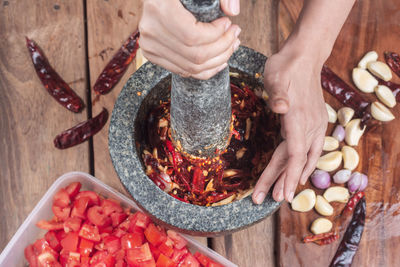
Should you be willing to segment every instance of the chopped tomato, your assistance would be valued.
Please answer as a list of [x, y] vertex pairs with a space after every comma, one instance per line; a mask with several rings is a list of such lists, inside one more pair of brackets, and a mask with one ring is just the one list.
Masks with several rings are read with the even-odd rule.
[[86, 239], [97, 242], [99, 242], [101, 238], [99, 232], [99, 228], [98, 230], [97, 226], [84, 223], [82, 227], [79, 232], [79, 236]]
[[58, 230], [63, 229], [63, 222], [59, 222], [49, 221], [41, 220], [35, 225], [38, 227], [45, 230]]
[[224, 266], [215, 262], [211, 261], [212, 262], [209, 262], [207, 267], [224, 267]]
[[113, 228], [114, 227], [117, 227], [119, 225], [127, 218], [127, 214], [122, 212], [115, 212], [110, 215], [112, 223]]
[[101, 204], [102, 209], [103, 209], [104, 214], [108, 216], [115, 212], [119, 213], [123, 212], [123, 210], [119, 203], [117, 201], [110, 199], [104, 199]]
[[79, 237], [77, 232], [69, 232], [64, 239], [62, 239], [60, 243], [64, 250], [71, 252], [77, 252], [79, 240]]
[[157, 246], [166, 239], [166, 238], [160, 230], [152, 223], [150, 223], [144, 232], [144, 234], [149, 242], [155, 246]]
[[161, 253], [157, 260], [156, 265], [158, 267], [174, 267], [178, 265], [168, 257]]
[[61, 207], [65, 207], [69, 206], [70, 202], [70, 198], [68, 192], [63, 188], [62, 188], [54, 195], [53, 200], [53, 205]]
[[149, 245], [151, 252], [156, 260], [157, 259], [158, 259], [159, 256], [161, 252], [160, 251], [157, 247], [153, 246], [150, 242]]
[[140, 247], [143, 243], [144, 237], [138, 233], [131, 233], [124, 235], [121, 239], [121, 245], [123, 249], [130, 249], [136, 247]]
[[31, 244], [26, 247], [24, 251], [25, 258], [26, 258], [28, 262], [30, 267], [37, 267], [38, 265], [37, 259], [37, 255], [35, 253], [33, 245]]
[[154, 259], [150, 250], [148, 242], [142, 245], [142, 246], [129, 249], [126, 250], [126, 257], [127, 263], [135, 266], [140, 264], [144, 262], [153, 261], [154, 261]]
[[115, 266], [115, 259], [112, 255], [105, 251], [100, 251], [95, 253], [90, 261], [90, 266], [93, 267], [111, 267]]
[[124, 221], [117, 227], [125, 231], [128, 231], [130, 228], [131, 221], [133, 220], [134, 215], [132, 214], [130, 214], [127, 219], [124, 220], [126, 221]]
[[99, 231], [101, 234], [104, 233], [111, 234], [113, 232], [114, 228], [111, 226], [102, 226], [104, 227], [99, 227]]
[[87, 213], [87, 217], [90, 222], [95, 225], [99, 226], [103, 226], [107, 223], [107, 219], [109, 218], [105, 213], [104, 215], [103, 209], [99, 206], [94, 206], [90, 208], [89, 208]]
[[88, 197], [90, 199], [89, 204], [89, 206], [98, 205], [100, 204], [100, 199], [97, 193], [96, 193], [92, 191], [83, 191], [79, 192], [75, 199], [77, 200], [81, 198], [82, 197]]
[[126, 234], [127, 232], [119, 228], [115, 229], [112, 233], [114, 235], [120, 238]]
[[187, 245], [187, 241], [181, 236], [176, 232], [172, 230], [168, 230], [167, 233], [168, 237], [172, 239], [174, 243], [174, 247], [178, 249], [182, 249], [183, 248]]
[[176, 249], [175, 249], [173, 254], [171, 258], [175, 263], [177, 263], [181, 262], [188, 252], [189, 252], [187, 248], [184, 248], [180, 250]]
[[56, 233], [53, 231], [49, 231], [45, 234], [45, 238], [46, 240], [49, 244], [51, 248], [58, 252], [61, 250], [61, 246], [60, 242], [57, 237]]
[[65, 189], [69, 195], [70, 199], [74, 199], [75, 197], [79, 192], [81, 187], [81, 183], [79, 182], [74, 182], [70, 184], [65, 188]]
[[45, 251], [37, 256], [37, 261], [39, 266], [60, 267], [62, 266], [60, 265], [62, 264], [58, 263], [56, 256], [55, 257], [52, 253]]
[[75, 217], [79, 218], [84, 219], [86, 218], [85, 213], [91, 198], [84, 196], [80, 198], [75, 200], [72, 210], [71, 215], [71, 217]]
[[145, 214], [139, 211], [135, 213], [131, 219], [130, 230], [132, 231], [131, 227], [132, 228], [135, 226], [137, 226], [141, 228], [146, 229], [150, 223], [151, 221], [151, 219]]
[[115, 253], [114, 254], [114, 258], [115, 256], [116, 261], [123, 260], [124, 260], [125, 256], [125, 249], [120, 249], [120, 250]]
[[54, 205], [52, 206], [52, 210], [54, 214], [59, 220], [64, 221], [69, 218], [70, 213], [71, 209], [71, 207], [61, 207]]
[[216, 267], [223, 267], [223, 266], [217, 263], [216, 263], [206, 256], [198, 252], [197, 251], [194, 255], [194, 256], [203, 266], [207, 266], [207, 267], [211, 266]]
[[64, 223], [64, 230], [66, 233], [71, 232], [78, 232], [80, 228], [82, 220], [79, 218], [68, 218]]
[[121, 243], [120, 239], [115, 236], [111, 235], [109, 236], [108, 236], [103, 239], [104, 241], [105, 247], [110, 254], [113, 254], [118, 251], [121, 247]]
[[200, 264], [194, 256], [189, 252], [188, 252], [184, 258], [179, 264], [179, 267], [200, 267]]
[[168, 243], [164, 242], [160, 244], [158, 248], [161, 253], [168, 257], [171, 257], [173, 254], [174, 250], [172, 246], [173, 245], [168, 245], [166, 244]]
[[117, 260], [115, 266], [116, 267], [126, 267], [127, 265], [124, 260]]
[[82, 256], [87, 257], [91, 254], [93, 250], [94, 242], [86, 239], [82, 237], [79, 246], [79, 251]]

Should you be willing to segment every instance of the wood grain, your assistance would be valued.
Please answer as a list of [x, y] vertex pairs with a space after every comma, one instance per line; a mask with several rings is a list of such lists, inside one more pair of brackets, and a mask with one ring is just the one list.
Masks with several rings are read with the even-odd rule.
[[56, 70], [75, 90], [85, 101], [85, 48], [83, 14], [83, 5], [81, 1], [74, 1], [62, 0], [56, 2], [49, 0], [36, 1], [23, 0], [19, 1], [0, 1], [0, 188], [0, 251], [4, 248], [19, 226], [56, 178], [66, 172], [76, 170], [89, 172], [89, 151], [87, 143], [65, 150], [59, 150], [54, 147], [53, 140], [58, 133], [78, 123], [87, 119], [86, 110], [78, 114], [72, 113], [60, 105], [48, 94], [35, 73], [25, 42], [25, 35], [33, 39], [42, 47], [51, 63]]
[[[223, 237], [218, 237], [213, 239], [213, 248], [219, 253], [240, 266], [258, 267], [259, 266], [275, 266], [274, 244], [276, 232], [275, 223], [276, 216], [272, 215], [260, 223], [245, 230]], [[233, 18], [233, 22], [237, 24], [241, 27], [242, 31], [240, 36], [241, 44], [252, 48], [268, 56], [276, 52], [278, 47], [278, 30], [277, 26], [278, 16], [278, 1], [274, 0], [254, 0], [252, 1], [241, 1], [241, 12], [239, 16]]]
[[[379, 123], [363, 136], [360, 145], [356, 148], [360, 154], [361, 160], [358, 170], [368, 174], [370, 179], [366, 192], [367, 204], [367, 217], [365, 230], [359, 250], [354, 260], [353, 266], [398, 266], [400, 256], [398, 252], [400, 237], [399, 195], [400, 183], [398, 176], [400, 172], [399, 156], [400, 152], [400, 143], [397, 137], [400, 127], [400, 119], [384, 124]], [[388, 50], [400, 52], [400, 28], [398, 13], [400, 9], [400, 3], [395, 0], [383, 1], [363, 0], [356, 3], [337, 40], [331, 55], [326, 64], [351, 85], [351, 71], [366, 51], [376, 50], [383, 62], [383, 52]], [[279, 218], [279, 266], [328, 266], [336, 250], [338, 242], [330, 246], [320, 247], [313, 244], [304, 245], [300, 242], [301, 238], [309, 233], [308, 228], [312, 220], [319, 216], [314, 212], [301, 214], [291, 211], [287, 204], [280, 209]], [[280, 36], [286, 37], [295, 21], [301, 8], [302, 1], [281, 0], [279, 26]], [[325, 100], [337, 109], [341, 106], [334, 98], [329, 95], [325, 94]], [[400, 109], [397, 105], [392, 111], [398, 119], [400, 113]], [[393, 81], [400, 82], [400, 78], [394, 77]], [[376, 99], [372, 94], [368, 99]]]

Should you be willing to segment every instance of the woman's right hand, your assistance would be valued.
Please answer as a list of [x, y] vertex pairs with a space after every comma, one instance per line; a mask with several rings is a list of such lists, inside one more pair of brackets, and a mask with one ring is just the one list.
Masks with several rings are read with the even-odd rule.
[[[185, 77], [192, 77], [198, 79], [208, 79], [223, 69], [227, 66], [227, 62], [232, 54], [239, 46], [240, 42], [238, 36], [241, 30], [238, 25], [234, 25], [228, 17], [222, 17], [210, 23], [206, 23], [198, 22], [194, 16], [187, 10], [184, 7], [179, 0], [144, 0], [143, 13], [139, 25], [139, 30], [141, 34], [140, 41], [140, 46], [145, 57], [153, 63], [161, 66], [170, 71]], [[221, 0], [221, 7], [225, 14], [232, 16], [240, 13], [239, 0]]]

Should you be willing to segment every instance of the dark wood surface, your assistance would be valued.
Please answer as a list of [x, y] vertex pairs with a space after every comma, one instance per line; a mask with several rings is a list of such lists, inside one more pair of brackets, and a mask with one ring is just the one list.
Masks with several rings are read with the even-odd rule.
[[[75, 114], [62, 107], [48, 95], [34, 72], [25, 44], [24, 35], [34, 39], [42, 47], [53, 66], [84, 100], [90, 107], [93, 96], [88, 91], [105, 65], [122, 43], [137, 26], [141, 11], [141, 0], [77, 1], [26, 0], [14, 1], [0, 0], [0, 216], [0, 250], [2, 250], [23, 221], [54, 180], [65, 172], [77, 170], [91, 173], [120, 192], [127, 194], [113, 169], [108, 151], [108, 125], [90, 142], [65, 150], [59, 150], [53, 147], [53, 138], [60, 132], [96, 114], [105, 106], [111, 113], [115, 101], [123, 85], [135, 68], [133, 63], [118, 85], [91, 108], [85, 108], [80, 114]], [[400, 143], [395, 137], [400, 128], [400, 122], [396, 121], [372, 130], [363, 138], [362, 145], [357, 148], [362, 156], [360, 171], [368, 172], [372, 183], [367, 191], [368, 211], [367, 228], [354, 266], [395, 266], [399, 261], [398, 245], [400, 238], [399, 196], [397, 192], [400, 186], [399, 181], [394, 178], [400, 174], [399, 167]], [[335, 245], [321, 249], [313, 245], [307, 246], [301, 244], [300, 239], [307, 231], [308, 225], [316, 215], [298, 215], [284, 205], [279, 213], [250, 228], [227, 236], [210, 239], [208, 245], [240, 266], [326, 266], [336, 249]], [[385, 50], [400, 51], [399, 1], [395, 0], [382, 1], [364, 0], [357, 3], [336, 44], [328, 65], [350, 83], [350, 72], [364, 52], [374, 49], [381, 53]], [[242, 1], [241, 14], [233, 20], [242, 27], [241, 43], [261, 52], [268, 56], [277, 51], [280, 43], [290, 32], [301, 6], [301, 1], [285, 0], [281, 3], [277, 0]], [[340, 105], [327, 95], [327, 101], [337, 109]], [[397, 106], [394, 113], [398, 117], [400, 112]], [[201, 237], [200, 242], [207, 244], [207, 240]]]

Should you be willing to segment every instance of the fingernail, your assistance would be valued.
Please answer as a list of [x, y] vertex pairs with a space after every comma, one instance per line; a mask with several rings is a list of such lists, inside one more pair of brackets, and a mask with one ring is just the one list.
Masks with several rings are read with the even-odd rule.
[[231, 21], [229, 19], [225, 24], [225, 31], [227, 31], [231, 25]]
[[241, 28], [238, 27], [235, 32], [235, 37], [237, 38], [241, 32]]
[[283, 195], [283, 191], [281, 189], [278, 194], [277, 199], [278, 202], [283, 201], [284, 197]]
[[233, 15], [238, 15], [240, 11], [240, 1], [238, 0], [231, 0], [229, 3], [229, 7]]
[[221, 65], [217, 70], [217, 72], [218, 72], [222, 71], [226, 66], [227, 68], [227, 63], [225, 63]]
[[241, 40], [237, 39], [234, 44], [233, 49], [235, 51], [239, 48], [240, 42], [240, 41]]
[[263, 192], [259, 192], [261, 193], [257, 193], [259, 194], [257, 195], [255, 201], [256, 199], [256, 204], [260, 204], [264, 201], [266, 194]]
[[288, 202], [291, 203], [293, 199], [294, 195], [294, 192], [290, 192], [289, 196], [288, 197]]
[[284, 100], [280, 99], [279, 99], [274, 102], [276, 106], [286, 105], [286, 102]]

